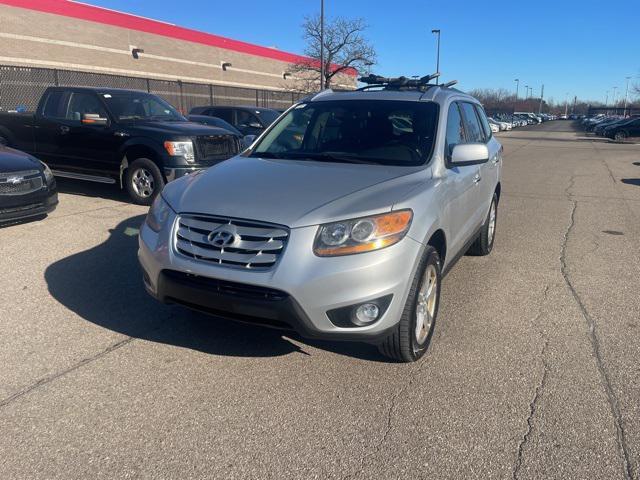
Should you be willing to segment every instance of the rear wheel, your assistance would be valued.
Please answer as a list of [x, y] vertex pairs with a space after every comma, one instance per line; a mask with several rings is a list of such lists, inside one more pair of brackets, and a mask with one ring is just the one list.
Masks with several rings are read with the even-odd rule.
[[139, 158], [132, 163], [127, 170], [125, 177], [126, 188], [128, 193], [134, 202], [140, 205], [151, 205], [155, 197], [162, 189], [164, 185], [164, 179], [158, 167], [152, 160], [145, 158]]
[[627, 137], [626, 132], [622, 131], [618, 131], [620, 132], [616, 132], [614, 136], [615, 141], [619, 142], [623, 142], [625, 141]]
[[427, 350], [433, 334], [438, 311], [441, 281], [441, 267], [440, 258], [436, 250], [429, 246], [424, 254], [414, 279], [400, 320], [395, 329], [378, 347], [379, 351], [388, 358], [403, 362], [412, 362], [421, 358]]
[[494, 241], [497, 221], [497, 213], [498, 199], [496, 194], [494, 192], [489, 212], [481, 229], [479, 236], [471, 246], [468, 251], [469, 255], [484, 256], [490, 254], [492, 250]]

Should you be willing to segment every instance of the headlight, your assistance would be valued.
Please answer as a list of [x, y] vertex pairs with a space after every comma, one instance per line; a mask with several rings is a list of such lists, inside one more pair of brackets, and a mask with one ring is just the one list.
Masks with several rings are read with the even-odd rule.
[[50, 184], [54, 179], [53, 173], [52, 172], [50, 168], [43, 162], [41, 162], [43, 169], [44, 176], [47, 184]]
[[160, 194], [156, 196], [156, 197], [150, 208], [145, 221], [148, 226], [156, 233], [160, 231], [168, 219], [171, 209], [167, 203]]
[[165, 141], [164, 146], [166, 150], [170, 156], [182, 156], [188, 161], [194, 161], [194, 156], [193, 141]]
[[315, 240], [314, 253], [319, 256], [335, 256], [359, 253], [385, 248], [398, 242], [404, 237], [409, 229], [412, 218], [412, 211], [407, 209], [380, 215], [342, 221], [320, 226]]

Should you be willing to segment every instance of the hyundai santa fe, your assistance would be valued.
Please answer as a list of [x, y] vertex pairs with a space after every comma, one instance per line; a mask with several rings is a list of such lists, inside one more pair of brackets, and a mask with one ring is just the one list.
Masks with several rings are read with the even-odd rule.
[[409, 80], [404, 77], [390, 79], [372, 76], [363, 79], [369, 85], [355, 92], [320, 92], [291, 107], [244, 153], [168, 184], [155, 200], [142, 227], [139, 239], [139, 255], [146, 291], [162, 302], [179, 304], [218, 316], [279, 328], [296, 330], [303, 337], [375, 343], [383, 354], [398, 361], [412, 362], [424, 355], [434, 331], [443, 276], [465, 252], [486, 256], [493, 248], [499, 199], [502, 147], [493, 136], [485, 113], [478, 100], [446, 85], [430, 84], [430, 77]]

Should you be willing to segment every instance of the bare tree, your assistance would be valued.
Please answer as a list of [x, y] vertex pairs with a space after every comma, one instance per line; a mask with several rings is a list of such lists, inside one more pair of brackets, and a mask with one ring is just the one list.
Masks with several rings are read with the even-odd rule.
[[[350, 70], [363, 71], [368, 70], [370, 66], [376, 62], [376, 54], [374, 48], [365, 38], [362, 33], [368, 28], [363, 19], [351, 19], [337, 18], [325, 23], [324, 34], [324, 53], [325, 73], [323, 81], [323, 88], [329, 88], [339, 74], [346, 73]], [[320, 17], [316, 15], [305, 19], [303, 26], [303, 37], [307, 45], [304, 52], [306, 59], [302, 60], [293, 66], [291, 71], [299, 77], [297, 90], [315, 91], [317, 88], [321, 70], [320, 56], [321, 32]]]

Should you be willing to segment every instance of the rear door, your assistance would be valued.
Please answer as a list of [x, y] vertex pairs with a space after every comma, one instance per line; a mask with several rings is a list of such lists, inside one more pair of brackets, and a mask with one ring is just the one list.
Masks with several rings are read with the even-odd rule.
[[[484, 221], [485, 216], [490, 204], [486, 193], [491, 180], [485, 168], [488, 162], [473, 166], [476, 170], [474, 177], [474, 188], [472, 193], [473, 203], [472, 226], [470, 234], [476, 233], [474, 232]], [[464, 118], [465, 131], [467, 135], [467, 143], [487, 143], [484, 131], [484, 127], [481, 124], [477, 113], [474, 104], [467, 102], [460, 102], [460, 109]]]
[[59, 140], [66, 130], [63, 127], [65, 120], [67, 108], [71, 92], [59, 89], [52, 89], [47, 93], [41, 108], [37, 114], [35, 124], [35, 148], [37, 156], [48, 164], [53, 168], [58, 168], [67, 169], [71, 167], [70, 159], [62, 154]]

